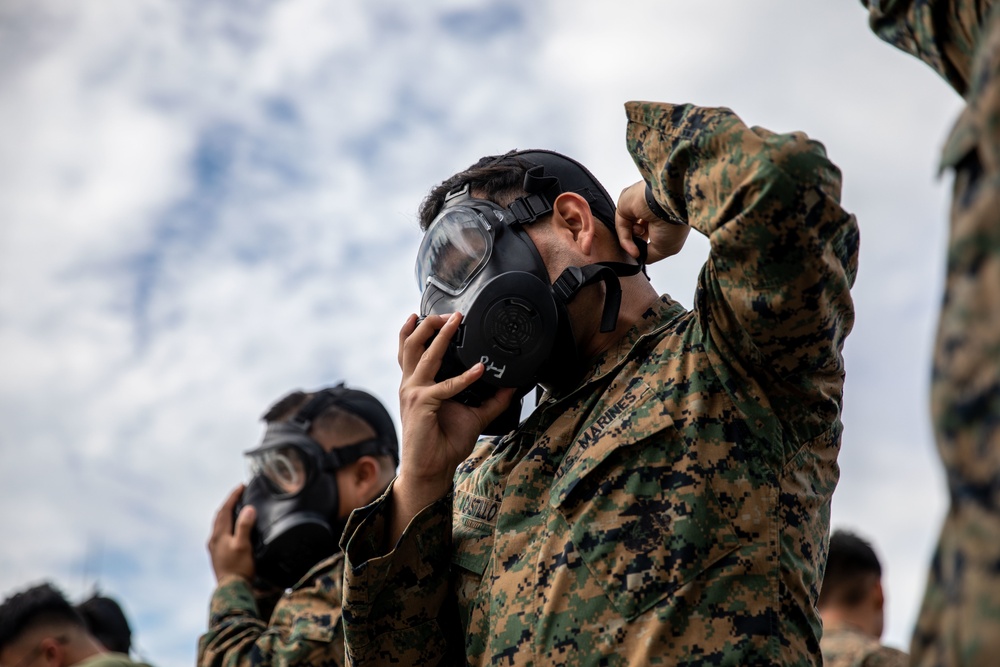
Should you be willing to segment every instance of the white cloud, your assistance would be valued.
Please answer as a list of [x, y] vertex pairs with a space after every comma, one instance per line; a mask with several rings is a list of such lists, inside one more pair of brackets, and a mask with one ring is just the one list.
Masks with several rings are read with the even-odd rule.
[[[958, 99], [921, 64], [895, 53], [869, 33], [862, 8], [792, 2], [552, 2], [548, 3], [260, 1], [245, 7], [196, 2], [112, 1], [101, 3], [11, 3], [1, 15], [0, 105], [6, 126], [0, 143], [0, 429], [0, 533], [0, 593], [48, 575], [79, 595], [98, 571], [106, 588], [124, 598], [147, 656], [162, 667], [192, 662], [196, 635], [203, 630], [211, 577], [203, 546], [215, 507], [244, 474], [239, 454], [259, 438], [258, 414], [284, 391], [343, 379], [376, 392], [396, 414], [396, 336], [405, 316], [419, 305], [411, 267], [418, 236], [414, 212], [426, 188], [484, 155], [518, 147], [552, 147], [584, 160], [613, 194], [637, 177], [624, 148], [624, 100], [638, 98], [730, 105], [749, 122], [780, 130], [803, 129], [823, 141], [845, 175], [844, 200], [862, 224], [862, 264], [857, 288], [858, 324], [847, 348], [849, 378], [842, 483], [835, 500], [834, 522], [869, 534], [888, 563], [890, 608], [889, 641], [905, 646], [944, 499], [925, 415], [928, 359], [941, 273], [947, 182], [934, 180], [936, 152], [958, 107]], [[707, 243], [694, 237], [680, 257], [653, 268], [654, 284], [689, 304]]]

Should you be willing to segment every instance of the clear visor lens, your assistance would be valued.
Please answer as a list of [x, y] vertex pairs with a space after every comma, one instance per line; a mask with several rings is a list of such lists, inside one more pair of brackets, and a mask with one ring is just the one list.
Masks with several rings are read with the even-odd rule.
[[276, 492], [283, 494], [296, 494], [304, 488], [308, 474], [308, 467], [304, 453], [299, 448], [292, 446], [282, 446], [260, 451], [252, 452], [247, 454], [248, 465], [251, 476], [263, 476], [272, 484]]
[[422, 292], [429, 281], [452, 295], [460, 294], [489, 259], [492, 249], [492, 237], [484, 222], [476, 212], [466, 207], [459, 206], [445, 211], [431, 226], [425, 234], [418, 253], [415, 272], [419, 287]]

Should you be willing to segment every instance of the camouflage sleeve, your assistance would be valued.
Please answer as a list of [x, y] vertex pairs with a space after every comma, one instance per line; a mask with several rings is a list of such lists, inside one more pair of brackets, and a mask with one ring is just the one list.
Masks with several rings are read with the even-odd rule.
[[910, 660], [908, 654], [896, 649], [885, 646], [879, 646], [877, 650], [872, 653], [861, 662], [861, 667], [910, 667]]
[[309, 665], [335, 666], [344, 664], [342, 632], [339, 626], [339, 606], [332, 601], [339, 598], [340, 570], [336, 569], [337, 578], [324, 577], [316, 581], [312, 587], [295, 593], [293, 600], [279, 602], [275, 616], [284, 615], [280, 622], [267, 623], [260, 617], [251, 587], [240, 577], [224, 578], [214, 592], [210, 603], [209, 630], [199, 639], [197, 667], [241, 667]]
[[626, 142], [636, 164], [661, 208], [709, 237], [711, 253], [699, 279], [695, 308], [712, 350], [742, 378], [756, 378], [769, 392], [745, 404], [765, 402], [801, 442], [827, 431], [839, 416], [843, 376], [842, 343], [853, 325], [854, 309], [849, 290], [856, 276], [859, 238], [856, 220], [840, 206], [840, 171], [827, 158], [823, 146], [800, 133], [776, 134], [758, 127], [748, 127], [729, 109], [630, 101], [625, 107], [629, 119]]
[[348, 663], [352, 665], [442, 665], [451, 663], [449, 649], [457, 655], [464, 655], [464, 649], [453, 630], [458, 627], [457, 612], [451, 604], [449, 577], [451, 558], [451, 495], [447, 496], [427, 507], [412, 520], [393, 549], [385, 554], [384, 542], [391, 509], [391, 488], [377, 503], [353, 513], [345, 530], [344, 552], [346, 557], [343, 610]]
[[994, 0], [862, 0], [862, 4], [868, 9], [871, 28], [883, 40], [925, 62], [940, 75], [964, 98], [969, 90], [973, 59], [981, 25]]

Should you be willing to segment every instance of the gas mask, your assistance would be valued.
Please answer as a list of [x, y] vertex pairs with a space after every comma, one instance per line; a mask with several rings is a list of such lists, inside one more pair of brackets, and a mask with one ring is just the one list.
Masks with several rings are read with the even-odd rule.
[[[417, 255], [416, 277], [422, 291], [420, 316], [463, 312], [463, 321], [447, 349], [437, 381], [452, 377], [481, 362], [486, 370], [481, 378], [453, 399], [476, 407], [502, 387], [516, 387], [515, 398], [519, 399], [539, 383], [563, 387], [577, 381], [583, 369], [566, 307], [583, 287], [603, 281], [606, 290], [600, 330], [606, 333], [615, 330], [621, 299], [619, 276], [636, 275], [644, 265], [609, 262], [567, 268], [552, 285], [547, 270], [524, 226], [552, 212], [555, 198], [563, 192], [576, 192], [589, 201], [594, 215], [614, 232], [614, 206], [609, 195], [583, 166], [562, 155], [547, 151], [526, 151], [514, 155], [531, 165], [524, 178], [525, 195], [505, 208], [486, 200], [472, 198], [468, 184], [448, 194], [440, 212], [428, 227]], [[521, 402], [515, 399], [508, 411], [486, 429], [485, 434], [503, 434], [516, 426]]]
[[[339, 493], [335, 471], [367, 455], [391, 454], [398, 465], [398, 447], [393, 423], [381, 403], [368, 393], [339, 386], [319, 391], [288, 421], [268, 423], [261, 446], [245, 453], [251, 476], [235, 513], [247, 504], [256, 509], [255, 525], [251, 535], [256, 573], [264, 581], [280, 587], [290, 587], [316, 564], [336, 552], [345, 521], [339, 518]], [[328, 451], [309, 435], [312, 425], [332, 404], [367, 421], [378, 434], [375, 438]]]

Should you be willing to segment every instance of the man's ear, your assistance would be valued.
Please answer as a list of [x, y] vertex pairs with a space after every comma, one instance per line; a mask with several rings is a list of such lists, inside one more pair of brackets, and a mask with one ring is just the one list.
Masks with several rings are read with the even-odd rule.
[[572, 236], [573, 241], [585, 255], [589, 255], [593, 250], [596, 232], [595, 226], [597, 222], [593, 215], [589, 204], [581, 195], [571, 192], [567, 192], [559, 195], [553, 204], [553, 222], [557, 232], [564, 232]]
[[65, 647], [56, 637], [47, 637], [41, 641], [39, 647], [42, 660], [45, 664], [51, 667], [64, 667], [68, 663], [65, 659]]
[[351, 478], [360, 507], [371, 501], [382, 489], [380, 485], [380, 468], [378, 460], [374, 457], [366, 455], [358, 459], [353, 467]]
[[884, 594], [881, 583], [881, 580], [878, 580], [873, 587], [871, 597], [874, 608], [878, 611], [882, 611], [884, 607]]

